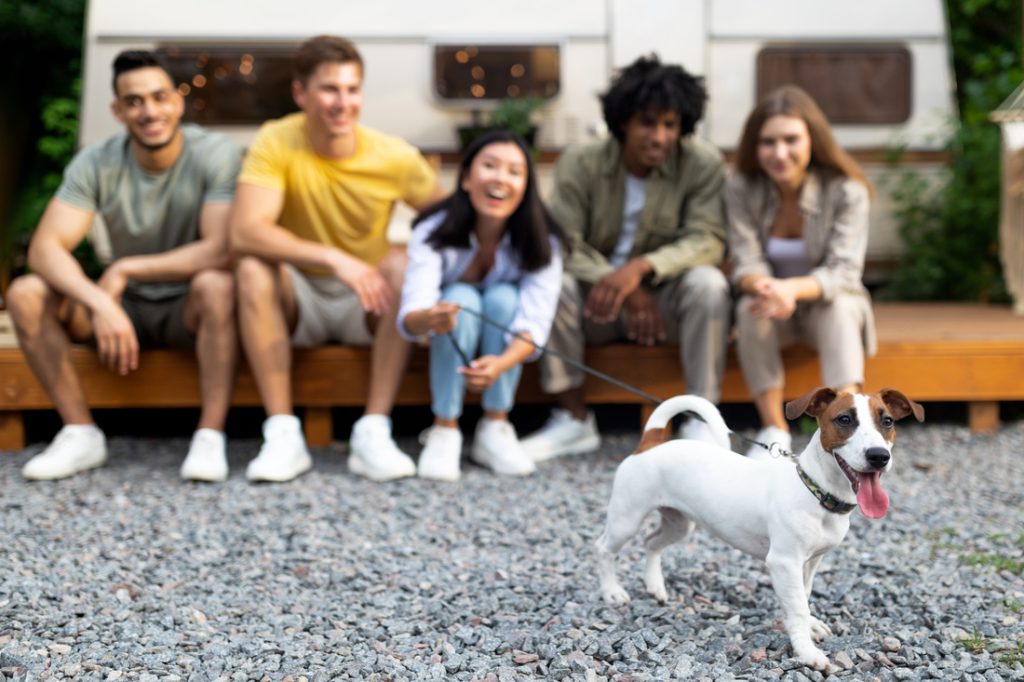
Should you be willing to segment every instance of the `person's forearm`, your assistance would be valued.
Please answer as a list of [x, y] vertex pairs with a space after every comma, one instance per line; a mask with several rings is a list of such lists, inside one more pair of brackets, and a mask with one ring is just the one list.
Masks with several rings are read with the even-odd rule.
[[403, 324], [407, 332], [414, 336], [421, 336], [428, 333], [431, 329], [430, 318], [430, 309], [422, 309], [410, 312], [404, 319], [399, 321], [399, 324]]
[[81, 266], [71, 253], [55, 240], [37, 238], [31, 243], [28, 255], [28, 263], [31, 269], [57, 291], [72, 300], [81, 304], [91, 311], [112, 302], [110, 296], [86, 276]]
[[739, 282], [739, 288], [742, 293], [747, 294], [756, 294], [756, 288], [758, 283], [767, 278], [765, 275], [759, 274], [750, 274], [742, 277]]
[[531, 343], [521, 338], [516, 337], [499, 357], [502, 373], [506, 372], [514, 366], [524, 363], [535, 351], [535, 346]]
[[237, 229], [232, 232], [231, 245], [232, 252], [237, 255], [251, 255], [270, 262], [285, 262], [300, 266], [317, 267], [330, 267], [331, 259], [341, 253], [337, 249], [300, 238], [281, 226], [271, 223], [261, 223], [249, 226], [243, 229]]
[[201, 240], [161, 253], [129, 256], [120, 259], [113, 264], [130, 280], [145, 281], [180, 281], [187, 280], [202, 270], [227, 267], [229, 260], [226, 243]]
[[812, 276], [789, 277], [785, 281], [794, 295], [794, 299], [798, 301], [805, 300], [816, 300], [821, 298], [822, 294], [822, 290], [820, 284], [816, 278]]

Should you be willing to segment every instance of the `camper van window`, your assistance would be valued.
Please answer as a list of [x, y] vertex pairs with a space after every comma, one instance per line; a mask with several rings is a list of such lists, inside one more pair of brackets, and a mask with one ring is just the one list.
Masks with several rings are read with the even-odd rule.
[[770, 46], [760, 50], [757, 59], [757, 99], [780, 86], [792, 83], [805, 89], [817, 102], [833, 124], [883, 125], [904, 123], [911, 116], [911, 56], [908, 49], [901, 45], [848, 45]]
[[434, 45], [434, 86], [437, 97], [449, 104], [464, 103], [468, 106], [478, 106], [482, 102], [512, 98], [551, 98], [560, 91], [560, 50], [558, 45]]
[[207, 47], [191, 46], [162, 46], [157, 51], [166, 62], [186, 101], [185, 120], [205, 124], [257, 124], [269, 119], [278, 118], [297, 109], [290, 90], [293, 48]]

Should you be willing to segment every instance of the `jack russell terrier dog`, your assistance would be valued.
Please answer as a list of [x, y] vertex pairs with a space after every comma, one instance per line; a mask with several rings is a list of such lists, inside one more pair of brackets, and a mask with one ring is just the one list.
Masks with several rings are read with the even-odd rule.
[[[649, 418], [636, 453], [626, 458], [617, 469], [607, 513], [606, 528], [596, 543], [602, 597], [611, 605], [624, 605], [630, 598], [615, 575], [616, 554], [628, 539], [635, 535], [647, 514], [657, 508], [661, 516], [661, 526], [646, 538], [647, 558], [645, 576], [646, 590], [661, 603], [668, 600], [660, 560], [663, 549], [687, 536], [697, 524], [740, 550], [764, 560], [783, 610], [783, 623], [796, 657], [804, 664], [827, 672], [831, 667], [828, 657], [813, 643], [832, 633], [827, 625], [811, 615], [808, 603], [814, 574], [824, 554], [841, 543], [850, 526], [849, 514], [857, 505], [868, 518], [882, 518], [890, 502], [880, 483], [881, 474], [891, 469], [896, 421], [911, 414], [923, 422], [924, 409], [895, 389], [884, 389], [868, 396], [819, 388], [785, 405], [789, 420], [807, 414], [817, 419], [818, 429], [795, 463], [781, 460], [752, 460], [730, 450], [729, 431], [715, 405], [698, 396], [677, 396], [662, 403]], [[706, 422], [716, 442], [669, 440], [673, 415], [693, 412]]]

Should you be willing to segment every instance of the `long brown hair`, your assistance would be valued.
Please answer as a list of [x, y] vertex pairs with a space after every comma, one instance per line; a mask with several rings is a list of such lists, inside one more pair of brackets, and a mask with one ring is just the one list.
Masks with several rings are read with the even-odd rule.
[[811, 142], [811, 166], [823, 171], [841, 175], [860, 182], [866, 186], [870, 194], [874, 195], [874, 188], [857, 162], [838, 145], [825, 115], [807, 92], [797, 86], [787, 85], [771, 91], [756, 106], [746, 120], [737, 151], [736, 167], [739, 172], [751, 179], [763, 174], [757, 153], [760, 131], [767, 120], [776, 115], [790, 116], [802, 119], [807, 126]]

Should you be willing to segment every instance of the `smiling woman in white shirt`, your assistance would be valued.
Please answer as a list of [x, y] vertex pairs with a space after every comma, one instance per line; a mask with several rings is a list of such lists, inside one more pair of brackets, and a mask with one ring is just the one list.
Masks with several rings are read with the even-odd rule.
[[[783, 371], [780, 348], [799, 339], [818, 349], [823, 384], [838, 390], [856, 390], [864, 383], [864, 357], [875, 352], [874, 322], [868, 293], [862, 282], [868, 235], [868, 211], [872, 187], [859, 166], [836, 142], [824, 113], [803, 89], [786, 85], [768, 94], [749, 115], [737, 150], [736, 173], [726, 182], [725, 199], [733, 284], [741, 294], [736, 306], [738, 358], [763, 424], [757, 440], [776, 443], [788, 450], [792, 442], [783, 412]], [[753, 445], [747, 455], [762, 454], [763, 449]]]
[[[467, 149], [460, 167], [458, 185], [454, 193], [416, 218], [408, 250], [409, 259], [397, 322], [400, 333], [410, 340], [430, 337], [430, 381], [434, 425], [427, 431], [417, 469], [420, 477], [452, 481], [459, 479], [462, 439], [458, 424], [465, 390], [482, 393], [483, 418], [479, 421], [471, 451], [472, 459], [502, 475], [526, 475], [536, 470], [532, 458], [525, 453], [508, 418], [524, 362], [537, 359], [539, 352], [525, 337], [540, 346], [546, 345], [560, 292], [565, 237], [540, 200], [530, 153], [520, 135], [500, 130], [483, 136]], [[516, 336], [466, 311], [474, 311], [509, 328]]]

